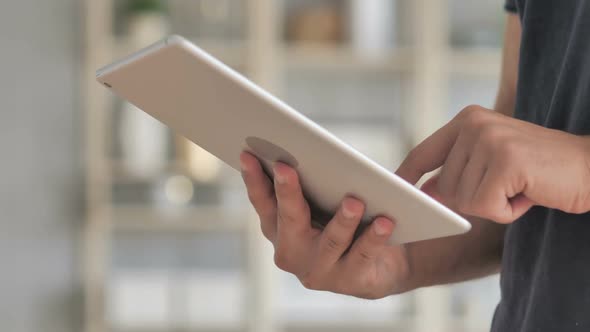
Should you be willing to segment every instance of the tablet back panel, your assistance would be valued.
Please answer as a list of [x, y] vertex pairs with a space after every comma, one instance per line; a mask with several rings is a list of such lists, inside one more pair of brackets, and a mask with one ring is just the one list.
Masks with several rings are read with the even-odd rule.
[[272, 162], [279, 160], [297, 168], [306, 197], [313, 203], [312, 209], [315, 217], [320, 223], [327, 221], [345, 195], [350, 194], [366, 202], [365, 222], [381, 215], [396, 219], [397, 226], [391, 241], [396, 244], [457, 234], [469, 230], [470, 224], [461, 217], [339, 140], [316, 124], [180, 36], [172, 36], [98, 71], [97, 79], [117, 94], [238, 170], [240, 151], [247, 150], [255, 154], [270, 172]]

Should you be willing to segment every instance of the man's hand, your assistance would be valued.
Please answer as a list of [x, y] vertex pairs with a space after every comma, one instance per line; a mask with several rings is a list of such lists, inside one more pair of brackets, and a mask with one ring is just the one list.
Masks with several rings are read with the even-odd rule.
[[413, 183], [417, 182], [424, 174], [443, 166], [435, 183], [434, 196], [460, 213], [493, 220], [502, 223], [511, 223], [536, 204], [572, 213], [582, 213], [590, 210], [590, 171], [588, 159], [590, 144], [588, 138], [546, 128], [505, 116], [478, 106], [469, 106], [451, 121], [413, 149], [397, 171], [399, 175]]
[[285, 164], [277, 163], [273, 170], [275, 179], [274, 184], [265, 174], [258, 160], [250, 154], [244, 152], [240, 157], [243, 178], [247, 188], [250, 200], [259, 215], [263, 234], [273, 243], [275, 250], [275, 262], [278, 267], [297, 276], [305, 287], [310, 289], [330, 291], [370, 299], [380, 298], [406, 290], [410, 270], [404, 246], [390, 246], [387, 242], [393, 231], [394, 225], [390, 220], [380, 217], [375, 220], [352, 245], [349, 252], [345, 252], [353, 241], [353, 237], [364, 211], [364, 204], [351, 196], [344, 199], [339, 210], [323, 231], [311, 227], [309, 207], [302, 193], [297, 173]]

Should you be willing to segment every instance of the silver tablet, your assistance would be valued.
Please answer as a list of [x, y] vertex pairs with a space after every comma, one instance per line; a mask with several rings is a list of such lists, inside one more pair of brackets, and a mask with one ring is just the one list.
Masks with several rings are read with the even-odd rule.
[[238, 170], [240, 153], [245, 149], [257, 156], [272, 178], [272, 162], [282, 161], [297, 169], [305, 195], [311, 207], [314, 223], [326, 225], [345, 195], [351, 195], [365, 202], [366, 211], [362, 221], [366, 223], [381, 215], [396, 219], [397, 227], [391, 239], [391, 243], [403, 243], [464, 233], [470, 229], [470, 224], [460, 216], [386, 169], [364, 156], [312, 121], [187, 40], [179, 36], [171, 36], [97, 71], [97, 80], [117, 94]]

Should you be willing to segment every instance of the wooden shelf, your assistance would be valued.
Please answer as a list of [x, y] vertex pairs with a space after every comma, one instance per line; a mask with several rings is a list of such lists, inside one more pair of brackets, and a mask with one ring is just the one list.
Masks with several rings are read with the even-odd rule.
[[[183, 36], [188, 39], [204, 50], [220, 60], [227, 65], [234, 68], [241, 69], [246, 66], [247, 42], [236, 40], [209, 40], [196, 38], [188, 36]], [[117, 58], [123, 57], [136, 51], [126, 38], [119, 38], [112, 40], [115, 50], [116, 48], [115, 54]]]
[[138, 232], [238, 232], [243, 231], [247, 228], [248, 216], [252, 214], [249, 209], [245, 207], [240, 211], [226, 211], [218, 206], [202, 206], [171, 208], [156, 208], [151, 206], [139, 205], [125, 205], [115, 206], [111, 208], [113, 231]]
[[280, 49], [280, 58], [283, 59], [285, 66], [291, 69], [313, 69], [336, 70], [364, 70], [369, 71], [382, 70], [396, 72], [406, 72], [411, 71], [413, 63], [411, 60], [411, 50], [407, 49], [394, 49], [381, 56], [370, 56], [362, 54], [349, 47], [343, 46], [325, 46], [310, 44], [295, 44], [293, 45], [283, 45]]

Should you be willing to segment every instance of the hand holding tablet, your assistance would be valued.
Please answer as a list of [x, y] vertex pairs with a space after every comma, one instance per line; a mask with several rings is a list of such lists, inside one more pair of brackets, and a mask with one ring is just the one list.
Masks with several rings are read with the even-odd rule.
[[274, 177], [276, 165], [286, 165], [296, 175], [301, 194], [309, 208], [311, 218], [316, 225], [329, 228], [331, 219], [340, 212], [342, 198], [353, 197], [365, 204], [359, 220], [364, 225], [382, 216], [396, 221], [396, 229], [387, 240], [392, 243], [403, 243], [463, 233], [470, 229], [470, 225], [466, 220], [394, 174], [372, 161], [284, 103], [183, 38], [172, 36], [98, 71], [96, 79], [116, 93], [235, 168], [240, 169], [240, 152], [247, 151], [259, 161], [260, 173], [268, 176], [267, 181]]

